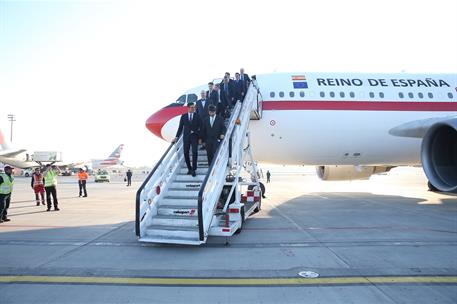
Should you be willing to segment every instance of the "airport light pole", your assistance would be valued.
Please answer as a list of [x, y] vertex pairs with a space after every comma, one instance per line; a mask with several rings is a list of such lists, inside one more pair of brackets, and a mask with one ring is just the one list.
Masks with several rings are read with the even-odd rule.
[[10, 142], [14, 141], [12, 140], [13, 136], [13, 122], [16, 121], [15, 116], [14, 114], [8, 114], [8, 119], [11, 123], [10, 136]]

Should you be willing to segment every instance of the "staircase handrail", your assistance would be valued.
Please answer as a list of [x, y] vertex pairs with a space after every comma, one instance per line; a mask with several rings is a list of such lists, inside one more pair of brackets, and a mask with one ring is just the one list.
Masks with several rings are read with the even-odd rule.
[[[153, 169], [149, 174], [140, 187], [137, 191], [136, 195], [136, 199], [135, 226], [135, 232], [137, 236], [140, 236], [140, 225], [143, 215], [141, 215], [141, 196], [144, 190], [151, 180], [155, 183], [158, 180], [162, 180], [163, 175], [168, 171], [170, 167], [174, 162], [170, 161], [174, 158], [173, 156], [179, 154], [181, 145], [183, 139], [182, 134], [176, 143], [171, 143], [160, 159], [156, 164]], [[175, 145], [176, 149], [172, 149]]]
[[[225, 170], [218, 170], [219, 164], [223, 163], [227, 164], [229, 155], [229, 143], [236, 124], [236, 122], [239, 116], [242, 104], [237, 102], [232, 112], [226, 133], [224, 138], [217, 149], [213, 160], [209, 167], [208, 172], [201, 186], [198, 196], [198, 215], [199, 237], [200, 241], [204, 241], [205, 237], [205, 233], [209, 228], [213, 214], [208, 212], [203, 213], [203, 201], [213, 202], [213, 206], [205, 206], [206, 210], [214, 210], [217, 203], [217, 199], [220, 195], [222, 188], [225, 183]], [[206, 199], [208, 198], [208, 194], [213, 196], [214, 200]], [[217, 174], [219, 178], [212, 178]]]

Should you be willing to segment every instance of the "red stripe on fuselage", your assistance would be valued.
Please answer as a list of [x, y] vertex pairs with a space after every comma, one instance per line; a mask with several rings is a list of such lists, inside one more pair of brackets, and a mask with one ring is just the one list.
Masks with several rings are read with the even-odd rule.
[[160, 110], [149, 117], [146, 122], [146, 127], [154, 134], [159, 137], [163, 139], [161, 131], [163, 126], [171, 119], [179, 115], [183, 114], [187, 112], [187, 107], [183, 106], [177, 106], [175, 107], [167, 107]]
[[402, 102], [382, 101], [384, 102], [374, 101], [285, 101], [263, 101], [263, 110], [345, 110], [368, 111], [457, 111], [457, 102], [410, 102], [408, 101]]

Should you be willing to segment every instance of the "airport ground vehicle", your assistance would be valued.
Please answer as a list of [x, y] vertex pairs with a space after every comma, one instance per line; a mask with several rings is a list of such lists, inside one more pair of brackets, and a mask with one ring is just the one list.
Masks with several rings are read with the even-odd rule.
[[95, 175], [95, 182], [110, 182], [110, 176], [108, 172], [109, 171], [103, 170], [98, 170]]

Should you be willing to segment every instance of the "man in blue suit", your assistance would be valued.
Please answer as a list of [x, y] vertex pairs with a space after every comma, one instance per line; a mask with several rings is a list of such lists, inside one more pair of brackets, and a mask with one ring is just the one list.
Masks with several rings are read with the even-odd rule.
[[196, 111], [199, 116], [201, 121], [204, 121], [208, 116], [208, 106], [210, 105], [210, 101], [207, 99], [207, 95], [205, 90], [202, 90], [201, 93], [201, 99], [199, 99], [196, 103]]
[[[175, 138], [172, 142], [176, 142], [180, 135], [183, 134], [183, 140], [184, 154], [185, 160], [188, 170], [187, 174], [192, 175], [194, 178], [196, 175], [197, 166], [198, 150], [198, 146], [199, 134], [201, 125], [201, 121], [198, 114], [194, 112], [196, 108], [195, 103], [191, 102], [187, 104], [188, 109], [188, 113], [183, 114], [180, 119], [178, 130]], [[192, 164], [191, 166], [189, 152], [192, 147]]]

